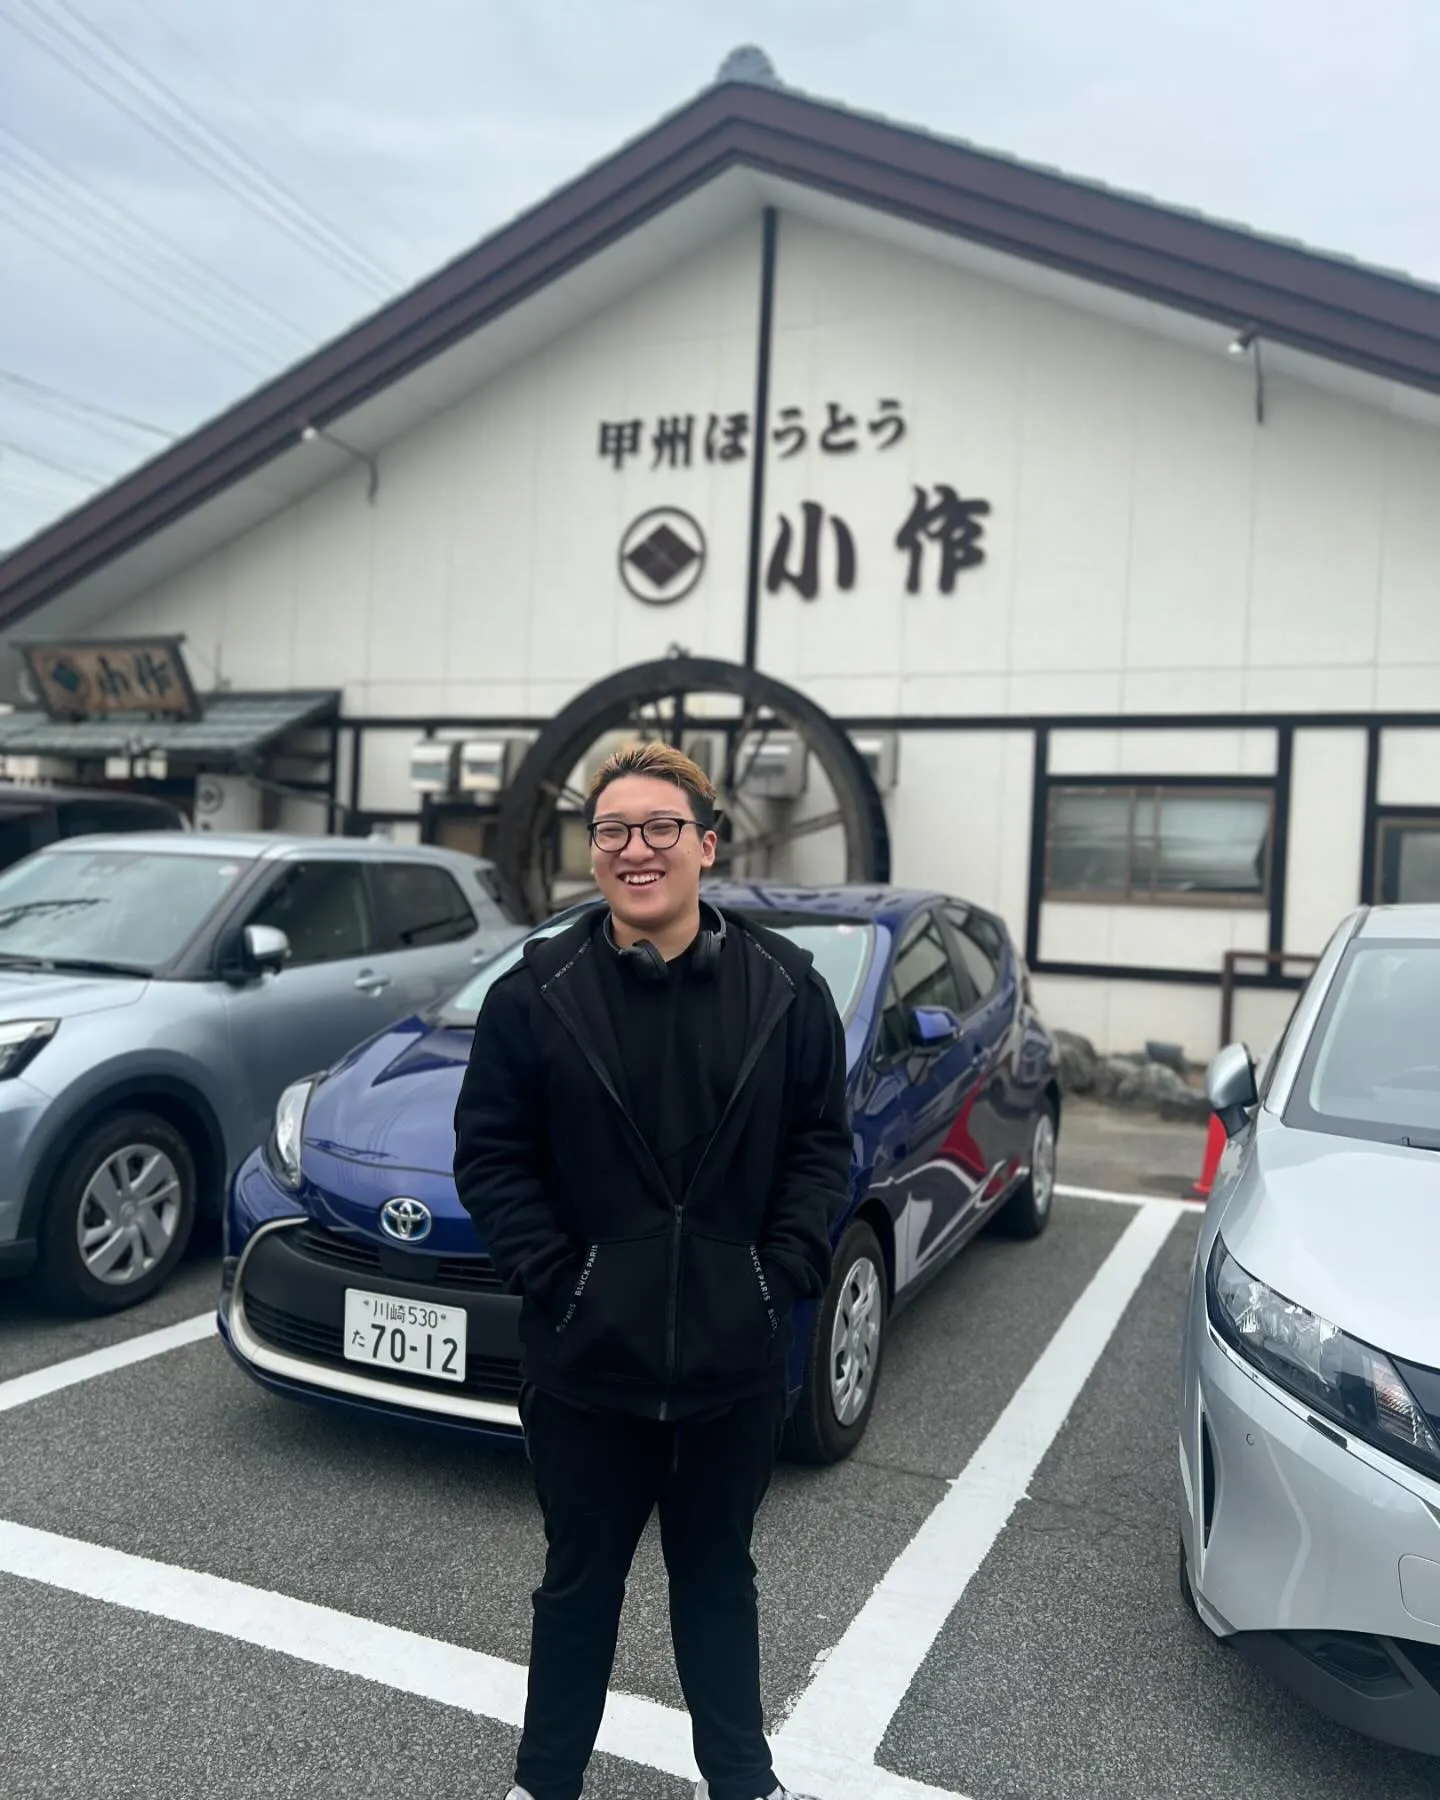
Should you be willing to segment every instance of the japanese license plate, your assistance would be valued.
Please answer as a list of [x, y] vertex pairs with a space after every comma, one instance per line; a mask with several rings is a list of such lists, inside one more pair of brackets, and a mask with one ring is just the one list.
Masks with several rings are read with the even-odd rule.
[[346, 1359], [376, 1367], [459, 1382], [465, 1379], [467, 1315], [464, 1309], [349, 1289], [345, 1291], [344, 1352]]

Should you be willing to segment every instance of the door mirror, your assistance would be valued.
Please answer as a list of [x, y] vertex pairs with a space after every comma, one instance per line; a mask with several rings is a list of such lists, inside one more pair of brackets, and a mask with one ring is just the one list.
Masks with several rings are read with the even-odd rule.
[[1255, 1067], [1247, 1047], [1240, 1043], [1232, 1043], [1219, 1051], [1208, 1067], [1205, 1086], [1209, 1101], [1229, 1137], [1234, 1137], [1243, 1129], [1258, 1098]]
[[961, 1032], [961, 1023], [957, 1015], [948, 1008], [940, 1006], [921, 1006], [911, 1010], [909, 1017], [909, 1038], [912, 1048], [921, 1053], [934, 1053], [957, 1040]]
[[287, 933], [275, 927], [261, 924], [252, 924], [245, 927], [243, 935], [244, 964], [247, 973], [253, 975], [278, 974], [290, 959], [291, 947]]

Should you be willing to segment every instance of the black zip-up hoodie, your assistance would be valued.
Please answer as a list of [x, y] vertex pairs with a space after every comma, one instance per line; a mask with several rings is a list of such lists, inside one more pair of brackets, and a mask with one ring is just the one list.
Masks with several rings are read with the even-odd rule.
[[598, 907], [552, 938], [531, 941], [519, 963], [492, 986], [482, 1008], [455, 1116], [457, 1190], [501, 1276], [522, 1298], [523, 1375], [539, 1388], [578, 1403], [672, 1421], [783, 1386], [795, 1301], [823, 1294], [831, 1271], [830, 1229], [851, 1196], [851, 1149], [843, 1026], [811, 956], [785, 938], [729, 913], [719, 980], [744, 957], [745, 1049], [733, 1091], [682, 1195], [676, 1197], [623, 1101], [624, 1088], [596, 959], [608, 951], [599, 933], [605, 910]]

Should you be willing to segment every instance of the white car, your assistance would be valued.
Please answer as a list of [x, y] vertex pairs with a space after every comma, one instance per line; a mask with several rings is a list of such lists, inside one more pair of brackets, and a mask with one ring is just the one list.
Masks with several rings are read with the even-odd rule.
[[1318, 1708], [1352, 1728], [1403, 1747], [1440, 1755], [1440, 906], [1362, 909], [1345, 920], [1328, 945], [1258, 1086], [1244, 1046], [1227, 1046], [1210, 1066], [1208, 1094], [1230, 1137], [1205, 1216], [1192, 1277], [1183, 1349], [1180, 1435], [1182, 1588], [1207, 1626]]

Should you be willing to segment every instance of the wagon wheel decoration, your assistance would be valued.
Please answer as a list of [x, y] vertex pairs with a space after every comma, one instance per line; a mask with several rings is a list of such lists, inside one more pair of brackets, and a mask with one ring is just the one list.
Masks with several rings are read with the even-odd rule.
[[[885, 883], [890, 873], [889, 837], [883, 806], [869, 769], [847, 734], [820, 708], [797, 691], [757, 671], [733, 663], [679, 654], [619, 671], [586, 690], [555, 716], [534, 741], [504, 797], [496, 841], [496, 860], [507, 900], [518, 916], [535, 924], [555, 910], [561, 877], [557, 823], [577, 814], [585, 797], [572, 782], [576, 769], [599, 742], [611, 734], [658, 738], [680, 745], [696, 732], [711, 734], [724, 750], [711, 770], [722, 814], [716, 874], [759, 880], [785, 872], [796, 842], [816, 840], [806, 853], [811, 868], [823, 860], [828, 881]], [[794, 733], [820, 777], [821, 811], [802, 810], [760, 792], [758, 761], [779, 733]], [[588, 890], [588, 877], [574, 884]]]

